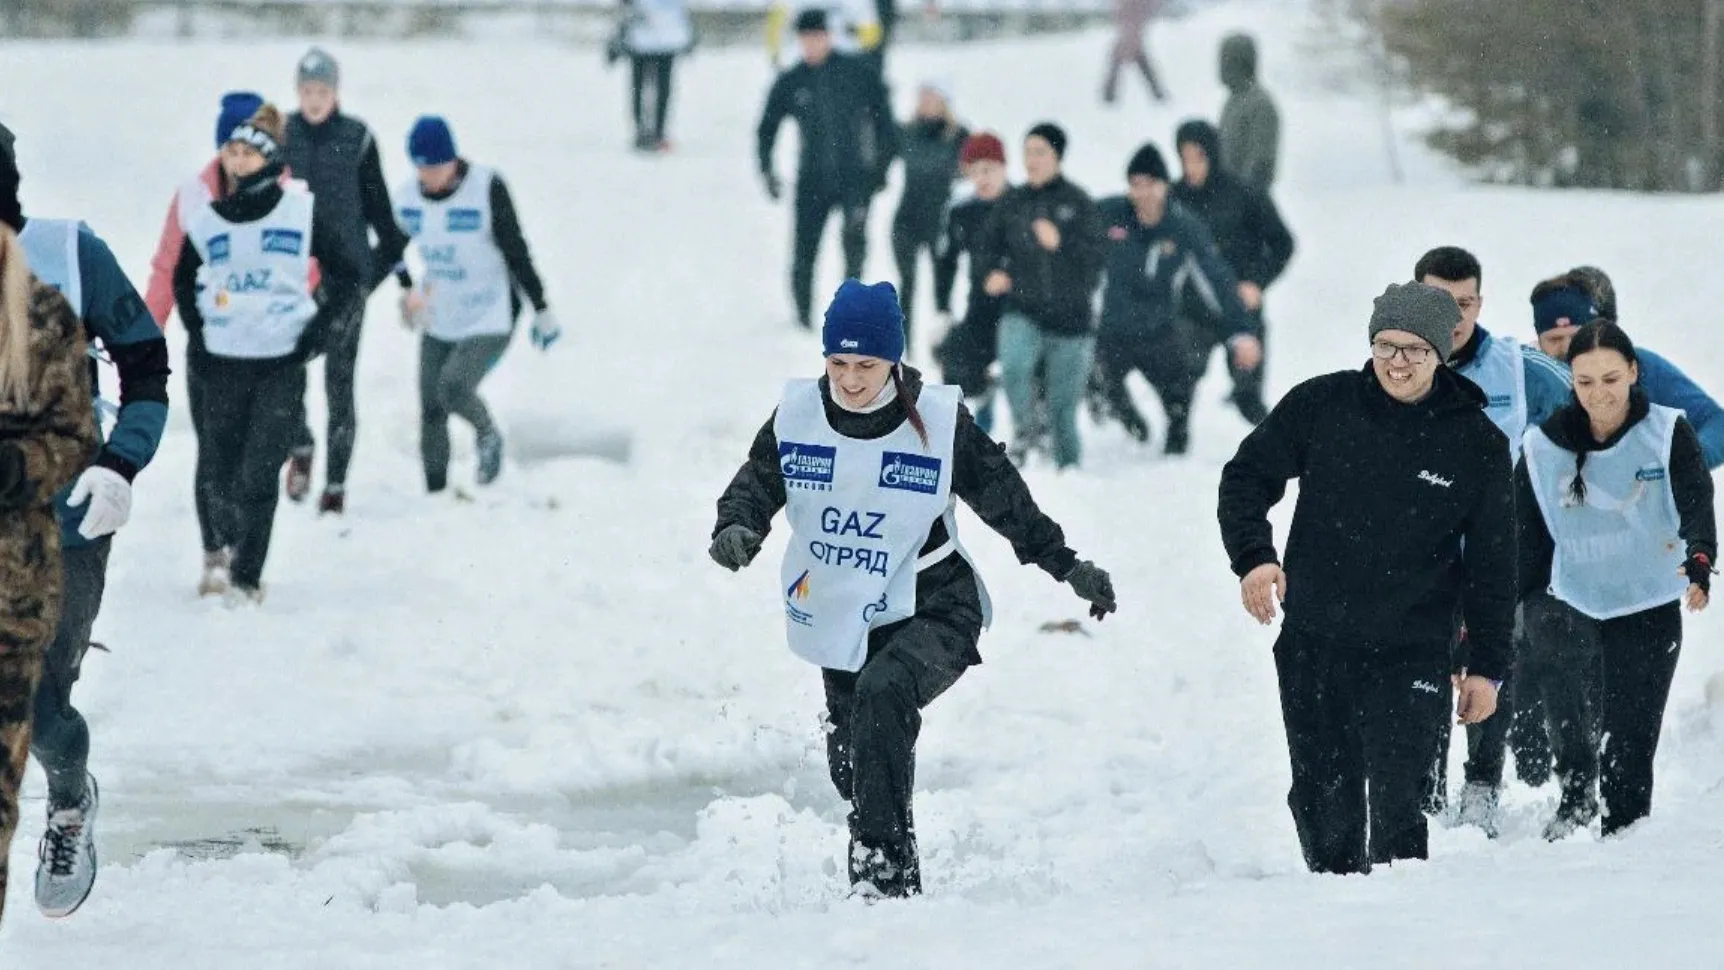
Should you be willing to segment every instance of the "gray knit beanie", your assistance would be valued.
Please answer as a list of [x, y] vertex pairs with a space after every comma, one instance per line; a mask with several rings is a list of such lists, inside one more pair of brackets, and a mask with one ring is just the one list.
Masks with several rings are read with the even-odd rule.
[[332, 88], [339, 88], [339, 66], [335, 59], [325, 51], [318, 47], [312, 47], [302, 57], [298, 63], [296, 73], [296, 83], [321, 82]]
[[1452, 352], [1453, 329], [1461, 322], [1461, 312], [1453, 297], [1445, 290], [1418, 282], [1410, 282], [1402, 284], [1391, 284], [1374, 302], [1368, 336], [1372, 341], [1383, 330], [1399, 330], [1418, 335], [1434, 348], [1441, 362], [1446, 364]]

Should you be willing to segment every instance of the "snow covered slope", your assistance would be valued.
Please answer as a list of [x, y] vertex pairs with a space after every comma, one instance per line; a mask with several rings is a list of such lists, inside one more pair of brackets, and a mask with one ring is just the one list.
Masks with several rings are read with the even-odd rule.
[[[1032, 467], [1030, 481], [1081, 553], [1115, 571], [1123, 612], [1087, 636], [1037, 634], [1042, 622], [1082, 616], [1078, 602], [970, 520], [968, 532], [1001, 608], [979, 667], [929, 710], [920, 755], [918, 818], [929, 896], [910, 905], [859, 906], [841, 900], [842, 813], [825, 777], [817, 675], [784, 650], [771, 563], [734, 577], [705, 560], [712, 504], [776, 399], [781, 378], [818, 370], [816, 341], [791, 332], [784, 282], [789, 214], [765, 202], [752, 172], [752, 125], [769, 76], [756, 50], [704, 52], [681, 68], [670, 157], [628, 154], [621, 79], [587, 49], [476, 43], [342, 46], [347, 104], [379, 130], [392, 177], [407, 177], [403, 132], [420, 111], [447, 114], [465, 153], [503, 169], [570, 339], [543, 357], [522, 340], [488, 385], [517, 459], [475, 503], [428, 500], [418, 487], [414, 341], [394, 323], [392, 286], [376, 299], [361, 362], [361, 433], [346, 522], [283, 507], [263, 610], [233, 612], [197, 600], [190, 424], [180, 409], [114, 554], [108, 601], [78, 696], [94, 728], [104, 867], [94, 898], [69, 922], [42, 921], [28, 898], [43, 786], [32, 777], [0, 946], [5, 966], [196, 970], [341, 968], [808, 967], [1718, 967], [1724, 942], [1714, 903], [1724, 884], [1724, 709], [1705, 706], [1704, 681], [1724, 664], [1717, 618], [1692, 620], [1661, 753], [1657, 814], [1626, 839], [1545, 845], [1537, 834], [1554, 796], [1513, 788], [1502, 842], [1466, 830], [1436, 832], [1433, 861], [1350, 880], [1305, 875], [1283, 801], [1287, 774], [1269, 650], [1273, 635], [1244, 617], [1214, 527], [1214, 481], [1244, 428], [1213, 379], [1201, 389], [1193, 456], [1168, 463], [1109, 429], [1090, 436], [1091, 469], [1077, 477]], [[1117, 110], [1096, 105], [1104, 33], [895, 53], [900, 103], [923, 71], [952, 77], [964, 119], [1008, 136], [1051, 116], [1071, 131], [1070, 175], [1097, 193], [1116, 191], [1135, 146], [1221, 104], [1212, 51], [1227, 28], [1253, 26], [1288, 129], [1278, 199], [1300, 242], [1293, 269], [1270, 295], [1272, 388], [1361, 361], [1369, 300], [1433, 244], [1463, 243], [1485, 259], [1486, 326], [1529, 338], [1526, 295], [1537, 278], [1587, 260], [1614, 272], [1630, 332], [1724, 391], [1724, 340], [1715, 329], [1716, 201], [1471, 188], [1408, 145], [1409, 184], [1389, 183], [1373, 97], [1325, 90], [1305, 63], [1307, 26], [1294, 4], [1248, 1], [1208, 10], [1153, 37], [1177, 103], [1152, 107], [1134, 86]], [[19, 131], [27, 213], [85, 216], [141, 280], [171, 188], [208, 158], [216, 95], [246, 85], [286, 99], [300, 42], [1, 44], [0, 116]], [[873, 274], [890, 274], [885, 205], [874, 217]], [[829, 246], [821, 287], [837, 284], [836, 252]]]

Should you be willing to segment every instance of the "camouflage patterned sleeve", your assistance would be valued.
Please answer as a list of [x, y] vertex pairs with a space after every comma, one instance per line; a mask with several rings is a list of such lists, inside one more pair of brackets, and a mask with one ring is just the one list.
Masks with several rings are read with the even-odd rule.
[[20, 506], [45, 505], [87, 467], [98, 445], [86, 340], [81, 323], [63, 297], [48, 285], [36, 283], [30, 304], [33, 350], [34, 413], [26, 428], [3, 434], [4, 444], [22, 456], [23, 480], [7, 497]]

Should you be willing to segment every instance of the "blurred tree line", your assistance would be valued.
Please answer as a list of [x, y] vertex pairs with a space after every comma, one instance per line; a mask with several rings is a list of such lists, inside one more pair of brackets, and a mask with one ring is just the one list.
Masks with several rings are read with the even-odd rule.
[[1715, 191], [1724, 183], [1724, 146], [1720, 146], [1720, 43], [1724, 25], [1724, 0], [1317, 0], [1325, 13], [1360, 37], [1386, 81], [1419, 95], [1435, 95], [1453, 109], [1428, 138], [1433, 146], [1495, 182], [1658, 191]]
[[123, 33], [131, 24], [135, 8], [131, 0], [0, 0], [0, 25], [8, 37], [98, 37]]

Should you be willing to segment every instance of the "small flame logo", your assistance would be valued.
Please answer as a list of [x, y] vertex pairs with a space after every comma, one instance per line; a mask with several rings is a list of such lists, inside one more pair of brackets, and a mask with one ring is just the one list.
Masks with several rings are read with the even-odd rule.
[[810, 595], [811, 585], [809, 571], [805, 570], [787, 590], [787, 596], [799, 602], [806, 601]]

